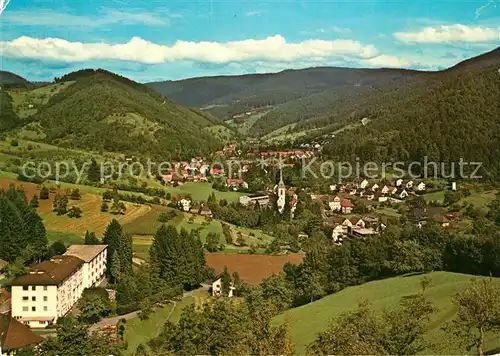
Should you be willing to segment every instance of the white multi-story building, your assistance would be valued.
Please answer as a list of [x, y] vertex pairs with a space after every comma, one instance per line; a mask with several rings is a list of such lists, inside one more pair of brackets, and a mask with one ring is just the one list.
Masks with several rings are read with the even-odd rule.
[[83, 288], [90, 288], [98, 286], [104, 279], [106, 270], [107, 250], [107, 245], [72, 245], [66, 251], [65, 255], [76, 257], [84, 261], [83, 269], [82, 273], [83, 277]]
[[45, 261], [35, 266], [30, 273], [16, 278], [12, 283], [11, 313], [13, 318], [33, 328], [43, 328], [50, 324], [56, 323], [59, 317], [66, 315], [72, 308], [81, 296], [84, 289], [96, 286], [103, 280], [106, 268], [106, 245], [76, 245], [71, 247], [65, 255], [53, 257], [50, 261]]

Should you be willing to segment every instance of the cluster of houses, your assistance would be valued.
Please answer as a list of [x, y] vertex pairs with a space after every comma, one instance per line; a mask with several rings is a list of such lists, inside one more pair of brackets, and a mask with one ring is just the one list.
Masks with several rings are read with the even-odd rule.
[[371, 216], [361, 216], [359, 217], [354, 217], [342, 219], [335, 219], [329, 222], [333, 228], [332, 235], [332, 241], [336, 244], [342, 244], [345, 238], [364, 238], [380, 234], [387, 226], [387, 224], [382, 218]]
[[177, 201], [177, 205], [178, 207], [181, 211], [188, 212], [192, 214], [199, 215], [203, 216], [207, 218], [212, 218], [213, 214], [211, 210], [207, 205], [203, 204], [193, 203], [191, 199], [186, 197], [184, 197]]
[[[426, 187], [424, 182], [416, 182], [412, 180], [404, 181], [401, 178], [396, 181], [394, 186], [381, 183], [370, 183], [368, 180], [364, 179], [361, 181], [349, 184], [338, 184], [330, 185], [330, 191], [342, 193], [345, 195], [356, 196], [370, 201], [373, 200], [381, 202], [399, 202], [405, 199], [413, 192], [425, 192]], [[330, 209], [340, 211], [340, 206], [336, 209]], [[333, 206], [337, 207], [337, 204], [332, 202]]]
[[164, 183], [169, 184], [177, 184], [181, 185], [185, 182], [207, 182], [207, 172], [209, 172], [210, 166], [201, 158], [197, 157], [192, 159], [191, 162], [174, 162], [172, 168], [167, 169], [165, 173], [161, 177]]
[[53, 257], [34, 266], [29, 273], [15, 278], [11, 283], [12, 288], [10, 293], [0, 288], [0, 355], [14, 355], [18, 349], [31, 345], [35, 345], [43, 341], [41, 337], [32, 332], [30, 328], [43, 328], [56, 323], [59, 318], [70, 312], [82, 295], [84, 289], [98, 286], [104, 281], [106, 268], [107, 254], [107, 245], [71, 245], [64, 255]]
[[314, 157], [314, 151], [301, 149], [299, 150], [295, 150], [291, 150], [273, 151], [260, 151], [252, 152], [248, 154], [251, 157], [259, 156], [261, 159], [270, 158], [295, 159], [308, 159]]

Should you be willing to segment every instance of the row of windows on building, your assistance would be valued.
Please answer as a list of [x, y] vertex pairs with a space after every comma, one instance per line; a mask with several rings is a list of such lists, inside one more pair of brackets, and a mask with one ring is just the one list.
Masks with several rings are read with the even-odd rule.
[[[24, 301], [28, 301], [29, 299], [29, 297], [27, 296], [23, 296], [22, 300]], [[48, 301], [48, 297], [47, 296], [43, 296], [43, 301], [46, 302]], [[31, 299], [34, 302], [36, 302], [36, 297], [34, 296], [32, 296]]]
[[[23, 291], [29, 291], [30, 287], [30, 286], [23, 286]], [[36, 291], [37, 290], [37, 286], [31, 286], [31, 289], [32, 291]], [[48, 286], [43, 286], [43, 291], [47, 291], [48, 290]]]
[[[22, 308], [23, 312], [29, 312], [30, 308], [27, 306], [23, 306]], [[36, 306], [32, 306], [31, 309], [32, 312], [36, 312], [37, 311], [37, 307]], [[46, 312], [48, 311], [48, 306], [43, 306], [43, 311]]]

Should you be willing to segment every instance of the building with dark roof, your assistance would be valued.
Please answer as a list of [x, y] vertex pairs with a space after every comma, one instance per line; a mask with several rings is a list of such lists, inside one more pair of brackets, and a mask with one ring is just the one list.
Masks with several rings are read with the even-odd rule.
[[24, 348], [28, 346], [35, 345], [43, 341], [43, 338], [32, 332], [29, 328], [13, 318], [9, 315], [0, 315], [0, 355], [15, 353], [15, 351]]
[[72, 245], [66, 250], [65, 256], [74, 256], [84, 261], [83, 272], [83, 284], [84, 288], [90, 288], [99, 285], [105, 277], [107, 254], [107, 245]]
[[[30, 272], [22, 276], [17, 277], [12, 283], [12, 317], [25, 325], [35, 328], [43, 328], [52, 323], [56, 323], [58, 318], [66, 315], [80, 298], [84, 289], [93, 286], [92, 282], [102, 279], [106, 266], [106, 260], [105, 255], [106, 245], [79, 246], [75, 244], [64, 256], [55, 256], [51, 260], [42, 262], [32, 267]], [[94, 271], [98, 271], [99, 275], [93, 276]]]

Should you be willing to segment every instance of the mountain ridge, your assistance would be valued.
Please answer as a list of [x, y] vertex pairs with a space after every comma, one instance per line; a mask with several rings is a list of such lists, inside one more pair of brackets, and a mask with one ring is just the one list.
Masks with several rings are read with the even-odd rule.
[[[82, 148], [95, 151], [117, 152], [138, 155], [142, 154], [161, 159], [186, 158], [196, 155], [206, 154], [219, 147], [220, 143], [202, 129], [213, 124], [208, 116], [203, 116], [190, 109], [176, 105], [145, 86], [110, 72], [102, 70], [90, 70], [71, 73], [59, 79], [56, 84], [45, 87], [43, 95], [53, 95], [45, 103], [40, 105], [34, 113], [24, 120], [28, 130], [36, 126], [43, 140], [63, 147]], [[29, 91], [16, 94], [29, 93]]]

